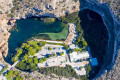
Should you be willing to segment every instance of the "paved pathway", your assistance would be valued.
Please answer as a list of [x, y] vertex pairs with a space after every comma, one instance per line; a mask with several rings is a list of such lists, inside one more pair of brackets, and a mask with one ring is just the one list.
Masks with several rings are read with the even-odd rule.
[[63, 43], [63, 41], [57, 41], [47, 40], [35, 39], [33, 40], [40, 41], [45, 41], [51, 43]]
[[5, 76], [5, 73], [13, 68], [21, 61], [23, 60], [18, 60], [18, 61], [13, 64], [14, 65], [9, 65], [7, 69], [1, 74], [0, 79], [1, 80], [1, 79], [6, 80], [7, 80]]

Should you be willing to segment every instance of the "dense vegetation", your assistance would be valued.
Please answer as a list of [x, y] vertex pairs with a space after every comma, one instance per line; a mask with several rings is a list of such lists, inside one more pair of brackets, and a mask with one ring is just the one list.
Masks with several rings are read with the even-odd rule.
[[81, 52], [83, 50], [84, 51], [86, 49], [87, 45], [87, 43], [84, 38], [83, 31], [83, 30], [80, 24], [81, 21], [80, 20], [78, 12], [74, 12], [74, 13], [67, 15], [63, 17], [61, 17], [61, 21], [67, 23], [65, 22], [70, 23], [75, 23], [77, 32], [78, 32], [78, 37], [76, 41], [75, 40], [75, 44], [81, 47]]
[[[66, 67], [54, 67], [44, 68], [40, 68], [39, 71], [40, 73], [45, 75], [56, 74], [58, 76], [63, 76], [67, 78], [73, 77], [78, 79], [79, 80], [88, 80], [87, 76], [86, 75], [84, 76], [79, 76], [76, 72], [70, 65], [66, 65]], [[91, 69], [92, 68], [88, 65], [86, 68], [87, 72], [89, 73], [89, 72]]]
[[13, 63], [21, 59], [23, 60], [17, 64], [16, 67], [17, 68], [23, 71], [32, 71], [30, 72], [37, 70], [38, 58], [37, 57], [33, 57], [35, 53], [36, 53], [42, 49], [40, 48], [46, 44], [46, 42], [34, 41], [28, 41], [27, 43], [23, 43], [21, 47], [17, 49], [16, 50], [17, 53], [16, 54], [12, 59], [12, 61]]
[[59, 76], [63, 76], [67, 78], [72, 77], [79, 78], [79, 77], [75, 71], [71, 66], [67, 65], [66, 67], [53, 67], [45, 68], [41, 68], [40, 67], [39, 72], [45, 75], [49, 75], [53, 73], [54, 74], [58, 75]]
[[8, 80], [23, 80], [24, 79], [21, 75], [20, 77], [20, 73], [17, 71], [10, 70], [10, 71], [5, 74], [5, 75], [7, 79]]
[[36, 53], [42, 49], [40, 48], [46, 44], [46, 42], [34, 41], [28, 41], [27, 43], [23, 43], [21, 47], [16, 49], [16, 54], [12, 59], [12, 61], [13, 63], [21, 59], [27, 60], [29, 56], [34, 56], [35, 54]]
[[87, 77], [90, 77], [91, 72], [92, 73], [91, 69], [92, 70], [90, 65], [87, 65], [85, 68], [85, 69], [87, 73]]
[[36, 71], [37, 70], [38, 58], [36, 57], [30, 57], [28, 58], [23, 60], [16, 65], [16, 69], [17, 68], [23, 71], [30, 71], [28, 72]]

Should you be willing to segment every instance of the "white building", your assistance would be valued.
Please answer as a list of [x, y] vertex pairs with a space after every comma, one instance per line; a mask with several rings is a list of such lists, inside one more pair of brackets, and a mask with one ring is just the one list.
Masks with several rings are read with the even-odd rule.
[[77, 45], [73, 44], [72, 44], [68, 46], [70, 47], [68, 48], [72, 49], [76, 48], [79, 49], [79, 47]]
[[65, 56], [60, 56], [58, 57], [54, 57], [48, 58], [45, 62], [41, 63], [38, 63], [38, 67], [49, 67], [56, 66], [65, 67], [65, 63], [66, 61]]
[[85, 59], [90, 58], [90, 56], [88, 52], [86, 51], [81, 53], [75, 52], [74, 52], [70, 54], [70, 58], [71, 62], [76, 61], [80, 59]]

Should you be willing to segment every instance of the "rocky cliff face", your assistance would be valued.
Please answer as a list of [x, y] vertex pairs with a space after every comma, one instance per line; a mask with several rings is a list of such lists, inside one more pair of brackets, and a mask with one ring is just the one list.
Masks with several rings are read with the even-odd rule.
[[64, 16], [66, 14], [74, 12], [79, 11], [79, 1], [77, 0], [13, 0], [13, 3], [12, 4], [14, 5], [8, 13], [8, 16], [9, 14], [12, 18], [17, 19], [24, 18], [32, 16], [46, 16], [57, 17]]
[[[119, 66], [120, 62], [119, 64], [119, 54], [120, 56], [119, 52], [120, 46], [119, 48], [120, 41], [119, 37], [120, 38], [119, 34], [120, 36], [120, 31], [118, 30], [120, 30], [119, 26], [120, 28], [120, 23], [118, 17], [115, 16], [119, 16], [119, 12], [116, 11], [116, 10], [113, 9], [116, 8], [112, 6], [113, 7], [109, 7], [112, 5], [111, 4], [107, 5], [106, 3], [102, 3], [103, 1], [101, 0], [101, 3], [95, 0], [80, 0], [80, 10], [90, 9], [91, 10], [96, 12], [100, 15], [101, 15], [104, 22], [104, 24], [105, 24], [109, 34], [108, 46], [107, 53], [108, 54], [104, 55], [105, 57], [104, 62], [98, 74], [97, 74], [95, 79], [102, 80], [118, 80], [119, 78], [120, 71]], [[106, 2], [108, 3], [107, 0]], [[114, 10], [113, 12], [112, 10], [113, 10]]]
[[7, 16], [5, 15], [0, 15], [0, 61], [4, 61], [3, 58], [4, 55], [6, 58], [8, 51], [8, 39], [10, 35], [10, 33], [8, 31], [10, 28], [11, 27], [6, 24], [8, 23]]

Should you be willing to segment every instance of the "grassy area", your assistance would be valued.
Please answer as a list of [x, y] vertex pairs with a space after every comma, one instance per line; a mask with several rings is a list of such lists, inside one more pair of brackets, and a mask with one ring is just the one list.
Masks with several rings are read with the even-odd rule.
[[[67, 23], [66, 25], [62, 31], [58, 33], [44, 33], [44, 34], [48, 35], [51, 40], [65, 40], [67, 35], [68, 35], [68, 28]], [[39, 33], [42, 34], [43, 34], [43, 33]]]

